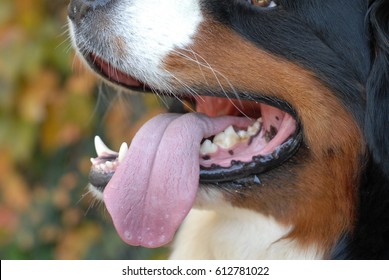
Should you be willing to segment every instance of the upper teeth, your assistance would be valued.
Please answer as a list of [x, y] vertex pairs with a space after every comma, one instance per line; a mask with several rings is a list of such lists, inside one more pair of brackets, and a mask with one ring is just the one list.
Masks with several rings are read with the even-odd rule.
[[200, 148], [200, 154], [205, 155], [216, 152], [219, 147], [225, 149], [229, 149], [238, 143], [243, 141], [247, 141], [251, 137], [255, 136], [259, 132], [261, 128], [262, 120], [263, 119], [259, 118], [250, 126], [245, 130], [240, 130], [236, 131], [231, 125], [221, 132], [215, 135], [212, 141], [208, 139], [203, 142]]
[[95, 136], [94, 140], [95, 148], [96, 152], [98, 156], [102, 156], [108, 154], [116, 154], [118, 153], [108, 148], [99, 136]]
[[[99, 157], [110, 155], [114, 155], [117, 156], [119, 162], [121, 162], [125, 157], [128, 151], [128, 147], [127, 143], [123, 142], [119, 150], [119, 152], [116, 152], [108, 148], [99, 136], [95, 136], [94, 142], [95, 144], [95, 149], [98, 156]], [[93, 159], [92, 162], [93, 164]]]

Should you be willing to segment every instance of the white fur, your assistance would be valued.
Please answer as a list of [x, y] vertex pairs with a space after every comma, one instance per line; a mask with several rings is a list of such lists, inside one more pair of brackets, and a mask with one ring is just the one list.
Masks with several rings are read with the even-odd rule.
[[[95, 22], [95, 17], [91, 16], [76, 29], [74, 24], [70, 21], [71, 35], [77, 47], [83, 52], [92, 52], [103, 58], [116, 68], [131, 75], [141, 81], [156, 89], [169, 90], [167, 81], [173, 77], [161, 67], [164, 59], [170, 53], [178, 48], [186, 48], [191, 45], [193, 36], [203, 19], [199, 0], [166, 0], [162, 1], [156, 0], [121, 0], [110, 10], [105, 13], [97, 11], [95, 16], [105, 23], [101, 26]], [[100, 30], [92, 32], [93, 27]], [[121, 44], [114, 44], [120, 40]]]
[[234, 207], [224, 198], [223, 191], [213, 187], [202, 186], [199, 190], [197, 194], [195, 205], [187, 217], [176, 235], [170, 259], [322, 259], [325, 255], [314, 245], [307, 247], [303, 247], [295, 240], [286, 237], [294, 227], [291, 225], [283, 225], [270, 216], [266, 216], [260, 213], [251, 210]]
[[92, 195], [95, 199], [102, 201], [103, 201], [103, 193], [91, 184], [88, 184], [87, 189], [88, 187], [88, 193]]
[[186, 219], [178, 233], [175, 240], [172, 253], [170, 259], [319, 259], [324, 256], [313, 247], [308, 248], [302, 248], [296, 241], [284, 238], [291, 230], [292, 226], [284, 226], [280, 224], [271, 217], [267, 217], [254, 211], [230, 207], [222, 209], [218, 211], [193, 209]]

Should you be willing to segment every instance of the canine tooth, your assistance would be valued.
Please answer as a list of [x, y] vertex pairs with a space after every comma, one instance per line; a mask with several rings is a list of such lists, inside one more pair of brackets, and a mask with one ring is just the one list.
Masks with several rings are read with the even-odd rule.
[[119, 162], [123, 162], [122, 161], [125, 157], [128, 151], [128, 147], [127, 143], [123, 142], [121, 146], [120, 147], [119, 151], [118, 160]]
[[108, 148], [99, 136], [95, 136], [94, 141], [95, 145], [95, 149], [98, 156], [103, 156], [105, 154], [118, 154], [115, 152]]
[[217, 150], [217, 146], [208, 139], [206, 139], [202, 144], [200, 148], [200, 153], [201, 155], [205, 155], [216, 152]]

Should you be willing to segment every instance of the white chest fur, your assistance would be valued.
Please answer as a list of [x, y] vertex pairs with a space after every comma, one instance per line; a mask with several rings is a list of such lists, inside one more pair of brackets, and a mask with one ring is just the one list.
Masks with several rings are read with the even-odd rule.
[[280, 224], [274, 219], [249, 210], [232, 208], [222, 213], [217, 212], [210, 210], [199, 210], [195, 209], [191, 211], [178, 233], [173, 246], [173, 251], [170, 258], [173, 259], [317, 259], [322, 258], [322, 254], [316, 250], [313, 246], [309, 248], [303, 248], [295, 241], [290, 239], [284, 238], [290, 231], [292, 227], [287, 227]]

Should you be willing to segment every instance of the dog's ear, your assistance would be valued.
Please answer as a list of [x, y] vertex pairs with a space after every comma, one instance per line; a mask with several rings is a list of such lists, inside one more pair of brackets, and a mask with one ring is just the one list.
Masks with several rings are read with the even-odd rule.
[[366, 104], [365, 127], [365, 132], [367, 143], [374, 160], [382, 167], [382, 170], [389, 179], [389, 0], [371, 0], [370, 3], [368, 18], [370, 22], [370, 26], [372, 50], [372, 64], [366, 87]]

